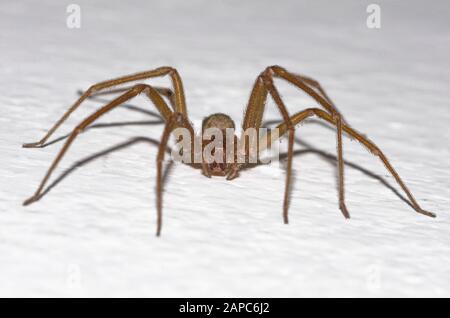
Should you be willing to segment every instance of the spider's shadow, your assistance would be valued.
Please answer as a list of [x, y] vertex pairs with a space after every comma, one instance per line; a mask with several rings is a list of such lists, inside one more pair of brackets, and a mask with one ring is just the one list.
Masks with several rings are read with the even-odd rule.
[[[45, 188], [40, 197], [41, 198], [51, 191], [55, 187], [77, 169], [95, 160], [115, 152], [123, 150], [137, 143], [147, 143], [158, 148], [161, 142], [155, 139], [142, 136], [138, 136], [95, 153], [81, 159], [72, 164], [68, 169], [63, 172], [51, 183]], [[165, 123], [158, 113], [147, 110], [140, 107], [129, 104], [125, 104], [120, 106], [129, 110], [138, 112], [154, 118], [153, 120], [133, 121], [98, 124], [91, 125], [86, 130], [92, 129], [140, 125], [156, 125]], [[298, 139], [294, 141], [304, 149], [295, 150], [293, 154], [296, 157], [311, 154], [317, 155], [333, 166], [337, 175], [337, 156], [314, 147], [306, 141]], [[358, 164], [344, 160], [344, 164], [348, 167], [355, 169], [376, 180], [393, 192], [398, 197], [410, 206], [412, 206], [410, 202], [395, 188], [379, 175], [365, 168]], [[164, 170], [163, 177], [163, 186], [167, 182], [170, 172], [173, 167], [173, 162], [169, 161]], [[67, 138], [68, 134], [47, 142], [43, 147], [57, 143]], [[333, 127], [323, 122], [312, 119], [308, 121], [325, 127], [334, 131]], [[91, 99], [104, 103], [109, 101], [95, 97], [91, 97]], [[266, 121], [263, 126], [271, 125], [280, 121]], [[279, 155], [280, 160], [286, 159], [288, 154], [284, 153]], [[171, 149], [167, 147], [166, 151], [170, 154]]]

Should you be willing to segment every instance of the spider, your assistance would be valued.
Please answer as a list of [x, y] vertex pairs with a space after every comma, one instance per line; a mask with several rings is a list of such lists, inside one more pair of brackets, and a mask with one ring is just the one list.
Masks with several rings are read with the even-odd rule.
[[[293, 73], [280, 66], [275, 65], [268, 67], [258, 75], [249, 98], [242, 125], [243, 131], [249, 128], [258, 129], [262, 127], [262, 120], [267, 98], [270, 95], [281, 114], [283, 120], [277, 127], [279, 131], [279, 137], [288, 134], [288, 141], [287, 164], [282, 214], [284, 223], [288, 224], [289, 192], [291, 184], [294, 138], [295, 126], [313, 115], [336, 127], [337, 143], [338, 190], [339, 207], [345, 218], [351, 218], [345, 203], [344, 190], [344, 167], [342, 137], [343, 133], [358, 141], [374, 155], [379, 158], [405, 193], [412, 208], [417, 212], [435, 218], [435, 214], [422, 209], [398, 174], [378, 146], [363, 135], [350, 127], [327, 94], [317, 81], [309, 77]], [[37, 148], [45, 146], [47, 140], [74, 111], [88, 98], [98, 95], [112, 92], [121, 94], [86, 118], [72, 130], [65, 143], [52, 163], [33, 196], [26, 200], [22, 204], [27, 205], [40, 199], [43, 195], [45, 186], [51, 175], [71, 145], [79, 134], [101, 116], [106, 113], [142, 93], [147, 96], [159, 112], [164, 121], [165, 125], [157, 155], [157, 175], [156, 179], [157, 203], [157, 214], [156, 235], [160, 236], [162, 225], [162, 199], [163, 183], [162, 168], [168, 140], [175, 128], [182, 127], [186, 129], [194, 136], [194, 129], [188, 118], [184, 91], [182, 81], [176, 69], [168, 66], [100, 82], [91, 86], [63, 115], [50, 129], [39, 142], [22, 144], [26, 148]], [[303, 91], [314, 99], [322, 108], [308, 108], [294, 114], [290, 115], [273, 81], [275, 77], [286, 81]], [[229, 180], [236, 178], [240, 170], [249, 165], [243, 163], [233, 162], [219, 163], [207, 163], [203, 161], [201, 167], [205, 176], [222, 176]], [[206, 117], [203, 122], [203, 128], [210, 127], [221, 129], [234, 129], [235, 125], [232, 119], [225, 114], [217, 113]], [[131, 82], [165, 76], [169, 76], [174, 90], [140, 83], [131, 86], [113, 89], [113, 87]], [[169, 99], [169, 106], [164, 98]]]

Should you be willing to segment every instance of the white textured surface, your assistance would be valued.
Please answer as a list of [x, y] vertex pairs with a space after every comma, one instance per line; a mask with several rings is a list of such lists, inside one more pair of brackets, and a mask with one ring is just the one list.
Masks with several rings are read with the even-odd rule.
[[[449, 3], [445, 1], [382, 1], [382, 29], [373, 31], [365, 27], [367, 1], [345, 1], [338, 7], [335, 1], [287, 2], [276, 6], [273, 1], [216, 1], [142, 2], [78, 1], [82, 9], [82, 29], [66, 29], [66, 2], [52, 1], [0, 3], [1, 104], [0, 111], [0, 296], [417, 296], [450, 296], [450, 235], [449, 198], [450, 116], [448, 92], [450, 77]], [[162, 238], [155, 238], [155, 146], [142, 141], [94, 160], [69, 174], [40, 201], [24, 209], [20, 202], [33, 193], [62, 143], [42, 149], [21, 149], [22, 142], [36, 141], [76, 98], [76, 91], [98, 81], [163, 65], [177, 66], [184, 80], [191, 120], [198, 126], [203, 116], [213, 112], [227, 112], [239, 123], [256, 74], [272, 63], [317, 78], [353, 126], [371, 137], [385, 152], [425, 209], [438, 213], [436, 220], [418, 215], [385, 185], [349, 165], [346, 169], [347, 200], [352, 219], [346, 222], [338, 209], [334, 166], [318, 154], [308, 153], [295, 157], [296, 178], [290, 211], [291, 225], [282, 225], [281, 213], [284, 173], [277, 163], [242, 173], [240, 179], [230, 182], [217, 178], [210, 180], [188, 167], [178, 165], [171, 171], [164, 198], [164, 225]], [[163, 125], [137, 125], [90, 130], [78, 138], [55, 176], [85, 157], [140, 136], [159, 140]], [[354, 142], [345, 141], [345, 160], [359, 165], [397, 187], [380, 162]], [[316, 124], [303, 125], [296, 135], [319, 149], [334, 154], [335, 133]], [[312, 101], [284, 83], [278, 83], [291, 112], [312, 105]], [[155, 119], [126, 109], [118, 109], [102, 118], [100, 122], [142, 121]], [[100, 104], [90, 100], [55, 136], [61, 136]], [[272, 104], [265, 119], [280, 118]], [[145, 108], [150, 106], [141, 96], [131, 103]]]

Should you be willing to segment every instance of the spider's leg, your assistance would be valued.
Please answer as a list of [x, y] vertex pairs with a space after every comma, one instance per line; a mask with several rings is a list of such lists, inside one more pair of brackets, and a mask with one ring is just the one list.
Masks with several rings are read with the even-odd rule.
[[332, 108], [334, 112], [339, 114], [344, 124], [348, 124], [345, 119], [341, 112], [339, 111], [331, 99], [326, 92], [322, 87], [319, 82], [312, 78], [302, 75], [297, 74], [290, 72], [293, 76], [296, 76], [299, 80], [304, 82], [309, 85], [315, 88], [329, 104]]
[[[240, 139], [242, 142], [239, 148], [236, 149], [237, 152], [247, 157], [249, 153], [249, 149], [247, 144], [245, 141], [245, 133], [247, 129], [252, 128], [258, 130], [261, 126], [262, 122], [262, 118], [264, 113], [268, 92], [263, 80], [263, 76], [259, 75], [254, 83], [253, 87], [244, 115], [242, 127], [242, 135]], [[227, 180], [231, 180], [237, 177], [240, 169], [244, 166], [244, 163], [235, 162], [230, 165], [230, 167], [226, 173], [227, 175]]]
[[[392, 166], [386, 157], [376, 144], [350, 127], [342, 123], [342, 127], [343, 131], [366, 147], [371, 153], [379, 158], [387, 169], [392, 175], [398, 184], [406, 194], [412, 206], [416, 212], [432, 217], [436, 216], [434, 213], [423, 210], [417, 202], [412, 194], [397, 172]], [[336, 125], [338, 124], [336, 120], [333, 116], [322, 110], [317, 108], [310, 108], [295, 114], [291, 118], [294, 125], [299, 123], [308, 117], [315, 115], [331, 124]], [[288, 128], [286, 124], [282, 123], [277, 127], [279, 130], [279, 136], [281, 136], [287, 132]]]
[[[122, 93], [127, 91], [133, 88], [135, 86], [133, 85], [129, 86], [128, 86], [112, 89], [99, 91], [91, 93], [87, 99], [94, 99], [97, 97], [107, 95]], [[158, 93], [168, 99], [173, 110], [174, 111], [176, 111], [176, 106], [175, 102], [174, 93], [172, 89], [164, 87], [152, 86]], [[85, 92], [79, 90], [78, 93], [81, 97]]]
[[293, 152], [294, 141], [295, 125], [293, 124], [285, 106], [276, 88], [273, 84], [272, 79], [268, 77], [263, 77], [263, 82], [279, 109], [283, 117], [284, 122], [289, 132], [288, 143], [288, 153], [286, 175], [286, 179], [284, 196], [283, 207], [283, 219], [285, 224], [288, 224], [288, 219], [289, 197], [290, 192], [292, 168]]
[[25, 206], [40, 199], [45, 186], [52, 173], [56, 168], [58, 164], [65, 154], [70, 146], [78, 135], [98, 118], [109, 111], [122, 104], [144, 91], [148, 95], [155, 104], [155, 105], [163, 116], [170, 118], [172, 113], [167, 105], [162, 98], [151, 86], [142, 84], [137, 84], [130, 90], [116, 98], [112, 101], [95, 112], [84, 120], [72, 131], [67, 140], [50, 167], [33, 196], [23, 202]]
[[161, 67], [156, 69], [139, 73], [133, 74], [102, 82], [93, 85], [86, 91], [79, 98], [48, 131], [46, 135], [38, 142], [23, 144], [23, 147], [29, 148], [42, 147], [48, 139], [66, 120], [81, 104], [85, 100], [94, 93], [112, 87], [130, 82], [168, 75], [170, 75], [174, 91], [174, 98], [176, 111], [187, 115], [187, 112], [183, 87], [181, 79], [176, 69], [169, 67]]
[[[338, 156], [338, 170], [339, 192], [339, 202], [341, 211], [346, 218], [350, 217], [349, 213], [346, 207], [344, 197], [344, 172], [343, 155], [342, 132], [342, 126], [345, 122], [342, 116], [328, 96], [317, 81], [307, 77], [298, 75], [291, 73], [279, 66], [270, 66], [263, 72], [269, 77], [278, 77], [287, 81], [302, 90], [314, 99], [335, 118], [336, 125]], [[315, 92], [316, 88], [319, 92]]]
[[[254, 128], [258, 130], [261, 127], [263, 115], [268, 94], [270, 93], [276, 104], [281, 114], [283, 119], [289, 130], [288, 154], [287, 163], [286, 180], [284, 196], [283, 211], [283, 217], [284, 223], [288, 224], [288, 213], [290, 186], [291, 182], [292, 164], [294, 137], [294, 127], [290, 120], [289, 114], [277, 90], [273, 84], [271, 76], [263, 72], [257, 78], [252, 90], [248, 104], [244, 115], [243, 126], [243, 136], [240, 140], [245, 140], [244, 138], [245, 131], [249, 128]], [[235, 164], [229, 171], [227, 178], [229, 180], [235, 178], [242, 164]], [[248, 155], [248, 148], [238, 150]], [[247, 146], [244, 141], [244, 146]]]
[[243, 131], [249, 128], [253, 128], [257, 129], [261, 126], [263, 114], [265, 109], [266, 100], [267, 100], [268, 91], [264, 83], [262, 75], [259, 75], [256, 80], [251, 93], [246, 110], [245, 110], [243, 122]]
[[166, 124], [161, 140], [157, 156], [157, 228], [156, 235], [160, 236], [162, 225], [162, 201], [163, 183], [162, 166], [164, 161], [164, 157], [166, 152], [168, 140], [171, 133], [174, 129], [179, 127], [183, 127], [189, 130], [191, 137], [191, 156], [194, 157], [194, 140], [195, 136], [194, 131], [192, 126], [185, 115], [181, 113], [174, 113], [170, 118]]
[[[249, 127], [260, 128], [261, 123], [267, 96], [267, 90], [263, 84], [262, 77], [278, 77], [283, 79], [302, 90], [314, 99], [331, 114], [339, 114], [343, 118], [342, 114], [338, 110], [319, 82], [309, 77], [292, 73], [279, 66], [270, 66], [258, 77], [253, 87], [244, 118], [243, 126], [244, 130]], [[346, 123], [344, 119], [342, 123]], [[314, 89], [318, 91], [317, 93]]]
[[343, 120], [341, 116], [333, 116], [336, 122], [337, 134], [337, 141], [338, 163], [338, 171], [339, 193], [339, 207], [345, 218], [351, 218], [347, 208], [345, 203], [344, 172], [343, 146], [342, 137], [342, 132]]
[[[291, 73], [282, 67], [277, 65], [273, 65], [266, 68], [267, 69], [263, 72], [266, 76], [280, 78], [284, 80], [298, 88], [303, 91], [311, 97], [316, 101], [327, 111], [331, 114], [336, 114], [342, 116], [341, 114], [318, 82], [308, 77]], [[317, 88], [318, 92], [315, 90]]]

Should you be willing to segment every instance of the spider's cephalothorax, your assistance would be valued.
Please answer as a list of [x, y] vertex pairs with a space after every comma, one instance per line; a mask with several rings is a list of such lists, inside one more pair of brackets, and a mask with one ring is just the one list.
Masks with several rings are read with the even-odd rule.
[[[234, 133], [235, 129], [235, 123], [228, 115], [221, 113], [216, 113], [204, 118], [202, 125], [202, 151], [209, 145], [211, 146], [211, 160], [206, 163], [206, 170], [204, 174], [216, 176], [227, 176], [233, 166], [234, 166], [236, 157], [235, 158], [237, 143], [237, 138]], [[233, 156], [231, 159], [226, 157], [229, 152], [227, 152], [227, 146], [234, 147]], [[217, 140], [217, 134], [220, 134], [220, 141]], [[232, 143], [226, 141], [231, 138]]]
[[[378, 157], [405, 193], [411, 206], [417, 212], [434, 218], [435, 214], [422, 209], [398, 174], [378, 146], [351, 127], [345, 120], [332, 101], [318, 82], [312, 78], [291, 72], [277, 65], [268, 67], [257, 77], [246, 108], [242, 124], [243, 132], [253, 129], [258, 130], [261, 126], [267, 98], [271, 96], [282, 116], [283, 120], [276, 128], [278, 132], [275, 139], [288, 134], [288, 143], [287, 164], [283, 205], [283, 217], [284, 223], [288, 223], [289, 196], [292, 171], [292, 162], [294, 155], [294, 132], [297, 125], [313, 115], [336, 127], [339, 200], [339, 207], [346, 219], [350, 216], [345, 204], [344, 189], [344, 166], [342, 137], [344, 133], [357, 140], [374, 155]], [[166, 66], [97, 83], [84, 92], [80, 97], [50, 129], [44, 137], [37, 142], [24, 144], [25, 148], [37, 148], [47, 146], [47, 140], [70, 115], [87, 99], [97, 95], [123, 93], [89, 116], [73, 129], [66, 142], [54, 160], [33, 196], [23, 202], [25, 206], [40, 199], [52, 186], [45, 188], [50, 177], [60, 161], [78, 135], [104, 114], [142, 93], [146, 95], [158, 110], [165, 123], [165, 126], [158, 151], [156, 180], [157, 184], [157, 236], [161, 233], [162, 221], [163, 163], [167, 148], [168, 140], [175, 128], [182, 127], [188, 129], [191, 136], [195, 135], [193, 127], [189, 121], [182, 81], [176, 69]], [[291, 115], [288, 111], [273, 81], [274, 78], [279, 78], [295, 86], [313, 98], [322, 108], [308, 108]], [[206, 162], [203, 160], [201, 165], [205, 175], [209, 176], [213, 175], [226, 176], [228, 180], [235, 178], [240, 170], [244, 169], [245, 165], [237, 162], [234, 157], [228, 161], [215, 160]], [[215, 128], [221, 130], [233, 129], [232, 140], [238, 140], [234, 133], [235, 124], [230, 117], [221, 113], [212, 115], [204, 119], [202, 133], [209, 128]], [[109, 90], [113, 87], [131, 82], [168, 75], [172, 82], [173, 89], [163, 88], [145, 84], [137, 84]], [[226, 152], [227, 144], [220, 143], [214, 151], [222, 151]], [[214, 140], [208, 139], [205, 144], [203, 139], [200, 144], [203, 151]], [[191, 147], [191, 158], [194, 154], [196, 147]], [[258, 153], [264, 149], [260, 147], [256, 149]], [[239, 153], [247, 154], [246, 148]]]

